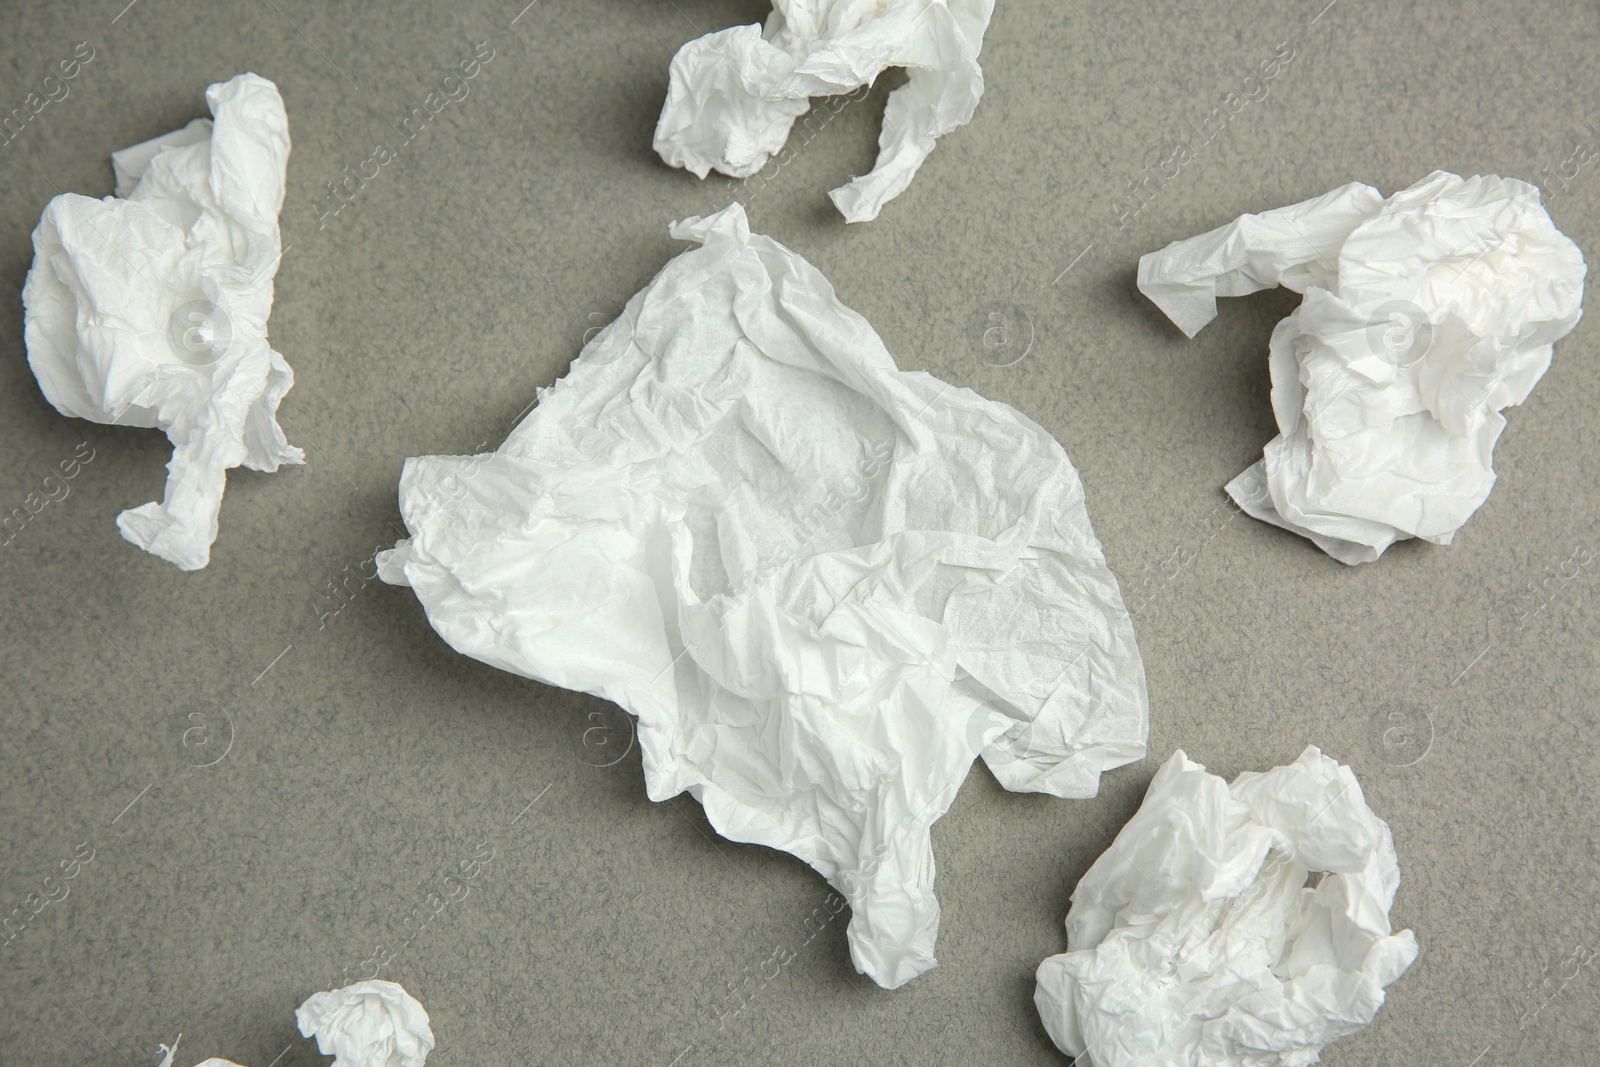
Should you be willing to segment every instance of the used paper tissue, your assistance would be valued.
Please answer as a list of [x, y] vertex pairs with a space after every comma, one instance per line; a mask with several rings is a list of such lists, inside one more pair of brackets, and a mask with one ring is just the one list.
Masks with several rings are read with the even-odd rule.
[[335, 991], [316, 993], [296, 1010], [296, 1019], [302, 1036], [316, 1039], [320, 1052], [336, 1057], [331, 1067], [422, 1067], [435, 1042], [424, 1007], [396, 982], [369, 979]]
[[703, 179], [711, 169], [738, 179], [756, 175], [782, 149], [797, 118], [810, 110], [810, 98], [843, 94], [871, 84], [885, 68], [905, 67], [909, 79], [888, 97], [874, 170], [831, 192], [830, 197], [849, 223], [875, 219], [885, 203], [905, 190], [939, 137], [970, 121], [984, 88], [978, 56], [995, 0], [776, 0], [764, 28], [755, 24], [726, 28], [685, 44], [671, 63], [669, 88], [654, 138], [654, 148], [668, 164], [688, 169]]
[[[158, 1048], [164, 1055], [157, 1067], [174, 1067], [175, 1058], [181, 1039], [181, 1033], [171, 1046], [159, 1043]], [[233, 1061], [217, 1057], [212, 1057], [194, 1065], [194, 1067], [243, 1067]]]
[[1129, 617], [1090, 525], [1080, 480], [1058, 442], [1021, 413], [921, 373], [901, 372], [868, 321], [842, 304], [816, 268], [769, 238], [752, 234], [738, 204], [673, 226], [673, 235], [702, 245], [673, 259], [585, 349], [495, 453], [408, 459], [398, 493], [410, 537], [379, 558], [380, 575], [413, 588], [436, 631], [458, 651], [528, 678], [605, 697], [636, 715], [649, 797], [660, 802], [688, 790], [724, 837], [788, 850], [818, 870], [852, 905], [849, 943], [856, 966], [886, 988], [931, 969], [938, 918], [929, 828], [947, 808], [979, 751], [1007, 789], [1092, 797], [1102, 771], [1142, 757], [1148, 722], [1144, 675]]
[[1419, 951], [1412, 931], [1391, 932], [1388, 915], [1400, 878], [1390, 830], [1368, 807], [1353, 772], [1311, 746], [1291, 765], [1238, 775], [1232, 787], [1178, 750], [1156, 774], [1138, 811], [1076, 886], [1067, 918], [1068, 952], [1047, 958], [1038, 968], [1035, 1001], [1046, 1029], [1058, 1047], [1085, 1067], [1299, 1067], [1317, 1062], [1322, 1046], [1370, 1024], [1385, 999], [1384, 989], [1408, 969]]
[[[337, 990], [313, 994], [296, 1011], [296, 1020], [302, 1037], [315, 1038], [321, 1054], [336, 1057], [330, 1067], [422, 1067], [435, 1042], [425, 1008], [398, 983], [382, 980], [367, 980]], [[169, 1046], [163, 1044], [158, 1047], [165, 1054], [158, 1067], [173, 1067], [182, 1034]], [[231, 1060], [210, 1057], [194, 1067], [241, 1067]]]
[[174, 449], [163, 499], [122, 512], [117, 524], [126, 540], [189, 571], [208, 563], [228, 469], [241, 465], [264, 471], [303, 461], [303, 451], [288, 444], [274, 414], [294, 381], [290, 366], [265, 340], [280, 249], [278, 217], [284, 194], [289, 138], [284, 105], [273, 83], [252, 73], [209, 86], [205, 96], [213, 117], [112, 154], [116, 194], [99, 200], [67, 192], [50, 200], [33, 235], [34, 259], [23, 290], [28, 361], [46, 398], [63, 414], [111, 424], [165, 429]]
[[1437, 172], [1386, 200], [1372, 187], [1354, 182], [1313, 200], [1255, 215], [1141, 257], [1137, 286], [1191, 338], [1216, 315], [1216, 300], [1280, 285], [1304, 294], [1303, 304], [1277, 326], [1270, 341], [1271, 398], [1280, 433], [1264, 449], [1264, 458], [1229, 483], [1228, 491], [1245, 512], [1307, 537], [1346, 565], [1373, 561], [1395, 541], [1415, 537], [1443, 545], [1484, 501], [1493, 485], [1492, 451], [1505, 423], [1501, 409], [1523, 402], [1548, 367], [1554, 343], [1576, 326], [1587, 267], [1578, 248], [1554, 227], [1533, 184], [1491, 175], [1468, 178]]

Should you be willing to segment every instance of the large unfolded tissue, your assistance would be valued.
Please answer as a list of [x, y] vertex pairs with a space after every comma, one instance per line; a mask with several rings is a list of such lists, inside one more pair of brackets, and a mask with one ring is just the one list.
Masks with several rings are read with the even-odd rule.
[[284, 194], [289, 138], [284, 105], [274, 84], [252, 73], [209, 86], [205, 95], [213, 117], [112, 154], [116, 195], [99, 200], [67, 192], [50, 200], [33, 235], [34, 259], [23, 292], [28, 360], [45, 396], [61, 413], [102, 423], [162, 428], [174, 446], [164, 498], [122, 512], [117, 524], [126, 539], [188, 571], [208, 563], [228, 469], [241, 465], [266, 472], [304, 459], [276, 423], [275, 411], [294, 381], [290, 366], [265, 340], [280, 249], [278, 217]]
[[870, 84], [888, 67], [906, 67], [908, 81], [889, 95], [874, 169], [829, 194], [849, 223], [874, 219], [886, 202], [904, 191], [939, 137], [970, 121], [984, 88], [978, 56], [995, 0], [776, 0], [764, 28], [754, 24], [720, 30], [683, 45], [671, 63], [669, 88], [655, 134], [654, 148], [668, 164], [688, 169], [703, 179], [711, 169], [738, 179], [755, 175], [783, 148], [795, 120], [810, 109], [810, 98], [842, 94]]
[[1081, 483], [1060, 444], [1021, 413], [921, 373], [901, 372], [866, 319], [841, 304], [816, 268], [769, 238], [751, 234], [741, 206], [674, 225], [673, 235], [703, 245], [673, 259], [590, 344], [495, 453], [408, 459], [398, 493], [410, 537], [378, 560], [385, 580], [411, 584], [438, 633], [458, 651], [519, 675], [609, 698], [636, 715], [649, 796], [659, 802], [689, 790], [720, 834], [789, 851], [819, 870], [853, 906], [849, 944], [856, 967], [891, 988], [931, 968], [939, 914], [929, 833], [980, 752], [1006, 788], [1088, 798], [1102, 771], [1142, 757], [1148, 722], [1143, 670], [1128, 615], [1089, 523]]
[[[1294, 763], [1262, 773], [1243, 772], [1231, 786], [1178, 751], [1156, 774], [1139, 810], [1076, 886], [1067, 918], [1068, 952], [1048, 958], [1038, 968], [1035, 1000], [1045, 1027], [1058, 1047], [1086, 1067], [1299, 1067], [1317, 1062], [1321, 1047], [1370, 1023], [1385, 1000], [1384, 990], [1410, 966], [1419, 951], [1412, 931], [1391, 932], [1388, 915], [1400, 878], [1390, 830], [1367, 806], [1353, 772], [1311, 746]], [[1306, 884], [1311, 872], [1324, 872], [1314, 886]]]
[[1252, 216], [1140, 258], [1138, 286], [1191, 338], [1216, 315], [1216, 299], [1280, 285], [1304, 294], [1304, 302], [1275, 329], [1270, 342], [1271, 398], [1280, 433], [1264, 449], [1264, 458], [1229, 483], [1228, 491], [1245, 512], [1305, 536], [1344, 564], [1371, 562], [1396, 540], [1416, 537], [1443, 545], [1485, 500], [1494, 482], [1492, 450], [1505, 424], [1501, 409], [1523, 402], [1549, 365], [1553, 344], [1579, 320], [1586, 265], [1579, 249], [1553, 226], [1535, 186], [1518, 180], [1437, 172], [1386, 200], [1372, 187], [1354, 182], [1313, 200]]
[[435, 1042], [425, 1008], [398, 983], [371, 979], [334, 991], [314, 994], [295, 1013], [301, 1035], [315, 1038], [321, 1053], [336, 1057], [331, 1067], [422, 1067]]

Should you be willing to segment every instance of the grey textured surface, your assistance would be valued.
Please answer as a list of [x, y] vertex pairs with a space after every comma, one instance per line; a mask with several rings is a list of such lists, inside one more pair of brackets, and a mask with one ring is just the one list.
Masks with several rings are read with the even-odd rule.
[[[1045, 1064], [1058, 1062], [1030, 1003], [1034, 966], [1062, 947], [1072, 884], [1136, 806], [1157, 764], [1178, 746], [1222, 775], [1284, 763], [1311, 742], [1352, 765], [1395, 836], [1404, 876], [1393, 918], [1416, 929], [1424, 951], [1369, 1031], [1328, 1049], [1327, 1065], [1600, 1063], [1600, 968], [1583, 965], [1600, 941], [1594, 682], [1600, 673], [1596, 442], [1600, 393], [1594, 322], [1581, 323], [1499, 444], [1500, 485], [1450, 548], [1403, 544], [1374, 566], [1346, 570], [1297, 538], [1231, 513], [1220, 490], [1271, 437], [1265, 341], [1295, 299], [1282, 293], [1225, 302], [1219, 321], [1189, 343], [1133, 290], [1136, 256], [1174, 239], [1359, 178], [1392, 192], [1437, 167], [1542, 180], [1594, 145], [1600, 13], [1587, 3], [1030, 3], [1000, 0], [983, 54], [989, 90], [972, 124], [941, 142], [912, 187], [874, 223], [845, 228], [824, 192], [871, 164], [885, 87], [815, 122], [771, 181], [747, 195], [753, 224], [812, 259], [901, 361], [1020, 408], [1061, 439], [1083, 475], [1097, 532], [1134, 608], [1152, 694], [1151, 758], [1111, 774], [1092, 802], [1005, 794], [980, 765], [934, 834], [944, 915], [937, 970], [890, 994], [854, 975], [822, 881], [790, 856], [716, 839], [692, 799], [648, 803], [636, 752], [599, 767], [627, 735], [603, 702], [525, 682], [456, 655], [433, 634], [412, 594], [352, 576], [394, 535], [396, 481], [404, 456], [491, 448], [600, 325], [677, 250], [665, 224], [727, 203], [737, 186], [668, 170], [648, 146], [671, 55], [690, 36], [764, 15], [756, 0], [537, 0], [389, 5], [93, 0], [0, 12], [0, 112], [19, 107], [80, 41], [96, 50], [78, 77], [0, 150], [0, 505], [20, 508], [84, 441], [94, 457], [3, 549], [0, 911], [22, 906], [83, 842], [95, 858], [0, 953], [0, 1064], [147, 1063], [181, 1030], [185, 1065], [216, 1054], [258, 1067], [325, 1063], [292, 1029], [296, 1004], [380, 956], [433, 1015], [439, 1064]], [[20, 295], [37, 215], [55, 192], [110, 193], [109, 152], [202, 115], [204, 85], [250, 69], [283, 90], [294, 139], [272, 339], [297, 372], [282, 421], [310, 462], [273, 475], [233, 471], [210, 568], [186, 575], [120, 540], [115, 513], [159, 494], [169, 449], [161, 433], [69, 421], [47, 407], [25, 366]], [[480, 75], [334, 218], [326, 183], [355, 168], [479, 41], [495, 49]], [[1586, 251], [1599, 247], [1600, 170], [1571, 161], [1551, 214]], [[1203, 147], [1200, 121], [1286, 40], [1296, 56]], [[1122, 226], [1112, 200], [1185, 138], [1199, 155]], [[475, 855], [493, 855], [462, 890], [441, 880]]]

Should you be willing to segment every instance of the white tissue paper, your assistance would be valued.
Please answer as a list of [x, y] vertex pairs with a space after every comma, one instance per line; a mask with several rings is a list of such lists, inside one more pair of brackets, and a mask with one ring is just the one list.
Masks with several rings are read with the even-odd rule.
[[274, 84], [252, 73], [210, 86], [205, 95], [213, 117], [112, 154], [117, 194], [100, 200], [66, 192], [50, 200], [33, 235], [35, 257], [23, 291], [28, 360], [46, 398], [63, 414], [111, 424], [165, 429], [174, 449], [163, 499], [122, 512], [117, 524], [126, 539], [187, 571], [207, 565], [228, 469], [240, 465], [264, 471], [304, 460], [301, 449], [288, 445], [274, 413], [294, 380], [289, 365], [265, 340], [280, 249], [278, 217], [284, 194], [289, 138], [284, 105]]
[[[1046, 1029], [1059, 1048], [1085, 1067], [1298, 1067], [1316, 1063], [1322, 1046], [1370, 1024], [1385, 999], [1384, 989], [1407, 969], [1419, 951], [1411, 930], [1391, 934], [1388, 915], [1400, 878], [1390, 830], [1367, 806], [1353, 772], [1311, 746], [1292, 765], [1240, 774], [1231, 787], [1178, 750], [1156, 774], [1141, 807], [1074, 889], [1067, 920], [1068, 952], [1047, 958], [1038, 968], [1035, 1001]], [[1325, 872], [1313, 887], [1306, 884], [1310, 872]]]
[[980, 751], [1007, 789], [1092, 797], [1102, 771], [1142, 757], [1148, 722], [1144, 676], [1130, 621], [1089, 522], [1081, 483], [1059, 443], [1019, 412], [918, 372], [901, 372], [866, 319], [841, 304], [816, 268], [769, 238], [752, 234], [738, 204], [672, 226], [673, 236], [702, 244], [672, 260], [585, 349], [496, 453], [408, 459], [398, 495], [411, 537], [378, 559], [382, 577], [412, 586], [437, 632], [458, 651], [530, 679], [599, 695], [636, 714], [649, 797], [660, 802], [688, 790], [724, 837], [787, 850], [817, 869], [852, 905], [848, 940], [856, 967], [891, 988], [931, 968], [938, 918], [930, 834]]
[[[371, 979], [334, 991], [316, 993], [296, 1010], [296, 1020], [303, 1037], [316, 1039], [320, 1053], [336, 1057], [331, 1067], [422, 1067], [435, 1042], [424, 1007], [398, 983]], [[165, 1054], [158, 1067], [173, 1067], [182, 1034], [169, 1046], [162, 1044], [157, 1047]], [[220, 1058], [209, 1058], [194, 1067], [241, 1067], [232, 1061]]]
[[368, 980], [331, 992], [316, 993], [296, 1010], [296, 1019], [302, 1036], [316, 1039], [320, 1053], [336, 1057], [331, 1067], [422, 1067], [435, 1042], [424, 1007], [398, 983], [382, 980]]
[[655, 134], [654, 148], [668, 164], [688, 169], [703, 179], [711, 169], [738, 179], [755, 175], [783, 148], [795, 120], [810, 109], [809, 98], [842, 94], [873, 83], [885, 68], [905, 67], [909, 79], [887, 99], [875, 169], [832, 191], [830, 197], [849, 223], [874, 219], [886, 202], [903, 192], [940, 137], [970, 120], [984, 89], [978, 56], [995, 0], [777, 0], [764, 28], [754, 24], [720, 30], [683, 45], [671, 63], [669, 88]]
[[1386, 200], [1372, 187], [1354, 182], [1313, 200], [1252, 216], [1141, 257], [1137, 285], [1191, 338], [1216, 315], [1216, 299], [1280, 285], [1304, 294], [1304, 303], [1275, 329], [1270, 342], [1271, 398], [1280, 433], [1264, 450], [1264, 457], [1227, 486], [1241, 509], [1308, 538], [1345, 564], [1372, 562], [1394, 541], [1414, 537], [1444, 545], [1486, 498], [1494, 481], [1492, 450], [1505, 424], [1501, 408], [1522, 403], [1549, 365], [1553, 344], [1578, 323], [1586, 266], [1579, 249], [1553, 226], [1535, 185], [1491, 175], [1466, 179], [1440, 171]]
[[[158, 1050], [165, 1054], [157, 1067], [174, 1067], [174, 1062], [181, 1038], [181, 1033], [170, 1047], [164, 1044], [158, 1044]], [[243, 1067], [233, 1061], [216, 1057], [212, 1057], [194, 1065], [194, 1067]]]

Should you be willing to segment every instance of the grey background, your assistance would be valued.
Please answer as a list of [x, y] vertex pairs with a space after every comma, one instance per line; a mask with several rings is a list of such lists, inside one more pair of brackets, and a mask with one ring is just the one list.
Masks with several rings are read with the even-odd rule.
[[[805, 942], [828, 887], [791, 856], [717, 839], [692, 799], [648, 803], [638, 760], [623, 720], [602, 701], [529, 683], [456, 655], [432, 633], [412, 593], [357, 577], [396, 532], [395, 482], [405, 456], [491, 449], [583, 344], [674, 253], [667, 222], [722, 207], [740, 186], [669, 170], [649, 149], [672, 53], [694, 35], [764, 16], [757, 0], [485, 0], [395, 4], [97, 0], [7, 7], [0, 17], [0, 113], [17, 106], [84, 40], [96, 57], [0, 154], [0, 505], [9, 513], [85, 441], [95, 456], [1, 553], [4, 686], [0, 693], [0, 912], [20, 906], [85, 841], [95, 857], [0, 955], [0, 1064], [151, 1064], [181, 1030], [181, 1065], [219, 1054], [255, 1067], [325, 1063], [294, 1031], [293, 1007], [381, 956], [433, 1016], [437, 1064], [1044, 1064], [1060, 1062], [1031, 1006], [1033, 968], [1063, 948], [1069, 892], [1176, 746], [1225, 776], [1291, 761], [1308, 742], [1351, 764], [1394, 833], [1404, 874], [1393, 918], [1424, 946], [1372, 1028], [1327, 1050], [1328, 1065], [1600, 1063], [1600, 968], [1580, 965], [1600, 942], [1595, 842], [1597, 622], [1597, 411], [1596, 324], [1581, 323], [1499, 443], [1497, 490], [1448, 549], [1409, 543], [1354, 571], [1227, 507], [1220, 489], [1272, 436], [1265, 342], [1296, 298], [1281, 292], [1226, 302], [1218, 321], [1189, 343], [1133, 289], [1137, 255], [1235, 218], [1362, 179], [1393, 192], [1437, 168], [1554, 180], [1578, 144], [1594, 148], [1600, 13], [1589, 3], [999, 2], [982, 57], [989, 88], [972, 124], [943, 140], [911, 187], [876, 222], [846, 228], [824, 194], [871, 163], [886, 88], [819, 119], [748, 205], [753, 224], [811, 259], [877, 328], [900, 362], [1017, 406], [1060, 438], [1084, 476], [1094, 525], [1134, 610], [1152, 698], [1150, 758], [1110, 774], [1092, 802], [1006, 794], [979, 765], [934, 833], [943, 915], [937, 970], [892, 993], [852, 973], [839, 917]], [[203, 87], [249, 69], [275, 80], [285, 97], [294, 137], [271, 337], [296, 370], [282, 422], [310, 462], [272, 475], [233, 471], [209, 569], [187, 575], [120, 540], [114, 515], [160, 494], [169, 447], [161, 434], [61, 418], [40, 396], [25, 362], [20, 294], [39, 211], [56, 192], [110, 193], [110, 152], [204, 115]], [[334, 218], [326, 184], [365, 158], [479, 41], [496, 50], [479, 77]], [[1572, 165], [1550, 212], [1582, 248], [1599, 248], [1600, 167]], [[1203, 148], [1194, 130], [1283, 41], [1297, 56]], [[1183, 138], [1199, 156], [1121, 227], [1112, 200]], [[494, 857], [435, 915], [443, 878], [476, 853]], [[776, 949], [797, 957], [768, 982]]]

